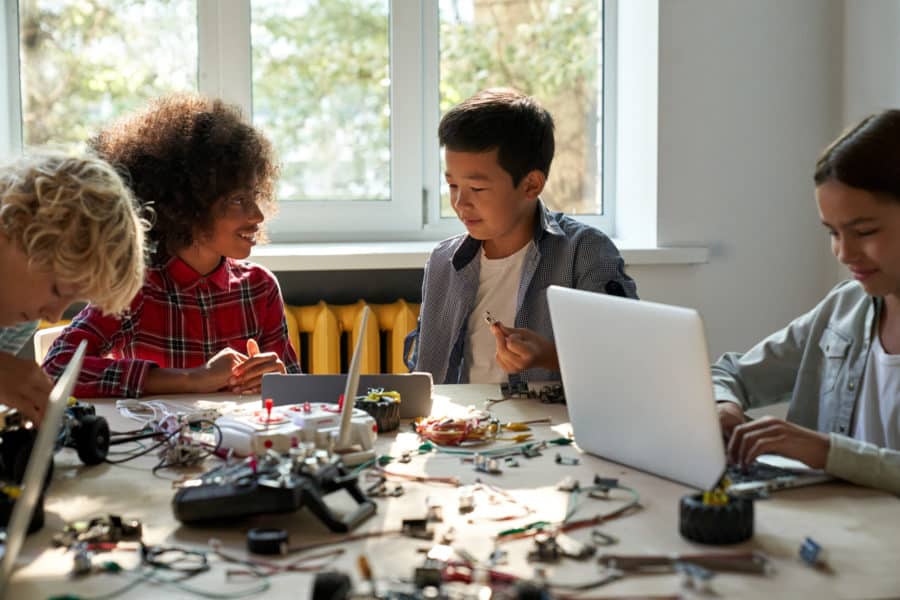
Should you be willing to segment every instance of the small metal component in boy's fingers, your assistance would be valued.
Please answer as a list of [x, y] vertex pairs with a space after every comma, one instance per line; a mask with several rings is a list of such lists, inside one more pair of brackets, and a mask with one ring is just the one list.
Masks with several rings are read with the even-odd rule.
[[496, 319], [491, 315], [490, 311], [485, 311], [483, 314], [483, 318], [486, 323], [490, 326], [492, 326], [495, 322], [496, 324]]

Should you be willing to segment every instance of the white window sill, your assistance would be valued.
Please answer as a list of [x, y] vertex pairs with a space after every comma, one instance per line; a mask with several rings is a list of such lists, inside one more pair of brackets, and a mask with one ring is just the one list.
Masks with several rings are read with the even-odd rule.
[[[419, 269], [424, 267], [427, 259], [436, 242], [424, 241], [408, 241], [410, 242], [318, 243], [275, 243], [256, 247], [250, 259], [276, 272], [303, 271]], [[632, 246], [614, 239], [627, 265], [698, 264], [708, 262], [709, 252], [707, 247], [658, 247]]]

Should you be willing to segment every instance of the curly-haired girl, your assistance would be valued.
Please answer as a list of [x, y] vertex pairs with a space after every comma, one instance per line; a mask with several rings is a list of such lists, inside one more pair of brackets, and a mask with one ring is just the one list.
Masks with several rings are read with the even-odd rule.
[[262, 222], [274, 209], [274, 181], [278, 173], [270, 143], [260, 131], [244, 121], [236, 108], [219, 101], [185, 93], [159, 99], [143, 111], [130, 116], [104, 130], [91, 141], [94, 151], [122, 170], [140, 204], [151, 207], [156, 217], [150, 233], [152, 252], [145, 284], [124, 317], [103, 316], [93, 305], [85, 308], [50, 348], [43, 367], [50, 375], [60, 373], [82, 338], [88, 340], [88, 352], [75, 393], [87, 396], [139, 397], [146, 394], [220, 391], [251, 392], [258, 390], [264, 372], [299, 372], [296, 356], [289, 343], [280, 290], [273, 273], [246, 260], [256, 242], [263, 237]]

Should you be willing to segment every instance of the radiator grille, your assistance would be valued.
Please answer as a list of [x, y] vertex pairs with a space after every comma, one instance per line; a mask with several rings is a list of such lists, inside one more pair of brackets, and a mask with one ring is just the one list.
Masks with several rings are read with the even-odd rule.
[[[332, 305], [321, 301], [313, 306], [286, 306], [285, 310], [290, 339], [297, 353], [304, 372], [316, 374], [330, 374], [346, 372], [350, 356], [360, 333], [362, 309], [368, 305], [363, 301], [348, 305]], [[385, 373], [404, 373], [409, 371], [403, 361], [403, 343], [407, 334], [415, 329], [420, 305], [399, 300], [389, 304], [369, 304], [371, 312], [366, 331], [362, 333], [365, 345], [362, 357], [361, 374]]]

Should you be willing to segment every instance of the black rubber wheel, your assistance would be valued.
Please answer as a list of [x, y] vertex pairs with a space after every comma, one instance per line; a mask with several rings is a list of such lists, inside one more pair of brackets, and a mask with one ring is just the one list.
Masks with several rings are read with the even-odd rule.
[[350, 597], [352, 589], [352, 585], [350, 577], [344, 573], [333, 571], [327, 571], [316, 574], [313, 585], [312, 600], [344, 600]]
[[682, 497], [680, 503], [680, 533], [686, 539], [700, 543], [718, 545], [739, 543], [751, 538], [754, 530], [754, 511], [752, 499], [731, 497], [726, 505], [704, 505], [701, 493]]
[[108, 453], [110, 440], [110, 432], [108, 424], [105, 418], [92, 415], [84, 415], [78, 428], [74, 433], [77, 453], [81, 461], [86, 465], [95, 465], [104, 461]]

